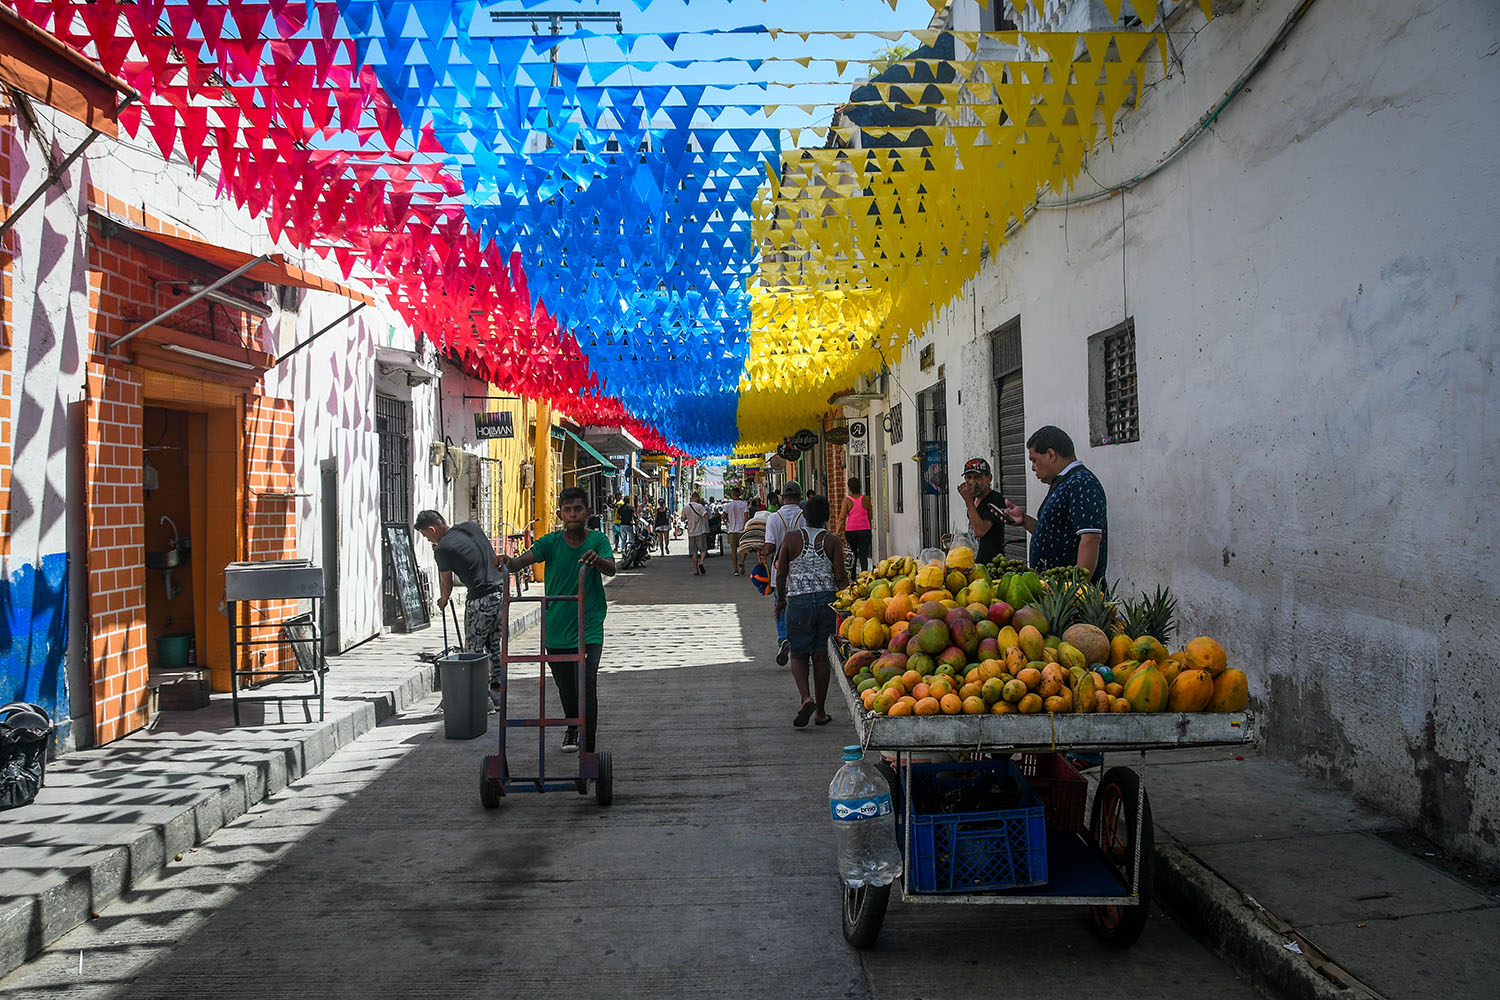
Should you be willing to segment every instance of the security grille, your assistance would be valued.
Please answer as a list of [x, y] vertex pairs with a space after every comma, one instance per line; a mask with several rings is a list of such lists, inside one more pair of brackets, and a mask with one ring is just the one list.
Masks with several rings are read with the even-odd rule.
[[1105, 440], [1100, 443], [1119, 443], [1139, 441], [1137, 377], [1134, 327], [1132, 322], [1107, 335], [1104, 340], [1104, 374]]
[[[408, 622], [398, 586], [398, 568], [394, 560], [400, 555], [392, 552], [388, 528], [411, 531], [411, 482], [414, 474], [411, 463], [408, 404], [397, 398], [376, 394], [376, 428], [379, 445], [378, 471], [382, 550], [383, 623], [401, 631], [409, 631], [426, 623]], [[417, 587], [421, 588], [422, 576], [417, 573]]]

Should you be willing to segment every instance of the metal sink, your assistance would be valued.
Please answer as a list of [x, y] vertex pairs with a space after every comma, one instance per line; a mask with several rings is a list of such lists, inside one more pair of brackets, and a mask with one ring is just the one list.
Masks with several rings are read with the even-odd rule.
[[322, 597], [324, 589], [323, 571], [307, 559], [234, 562], [225, 567], [225, 599], [232, 601]]
[[175, 547], [166, 550], [150, 551], [145, 552], [145, 565], [148, 570], [159, 571], [171, 570], [179, 566], [182, 560], [181, 551]]

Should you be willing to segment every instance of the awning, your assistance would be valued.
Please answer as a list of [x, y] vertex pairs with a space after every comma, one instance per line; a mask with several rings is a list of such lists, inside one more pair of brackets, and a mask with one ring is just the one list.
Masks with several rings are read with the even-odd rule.
[[7, 7], [0, 6], [0, 81], [112, 138], [118, 138], [117, 114], [125, 98], [139, 100], [139, 93], [124, 81], [107, 73], [102, 68]]
[[617, 426], [591, 426], [584, 429], [584, 434], [593, 447], [607, 454], [617, 454], [623, 455], [642, 450], [642, 442], [624, 428]]
[[580, 448], [594, 459], [602, 467], [597, 470], [592, 469], [584, 470], [589, 474], [596, 473], [608, 477], [616, 477], [619, 471], [612, 461], [598, 451], [582, 438], [571, 431], [564, 430], [567, 436], [573, 439]]
[[[231, 272], [254, 260], [256, 255], [194, 238], [170, 235], [126, 225], [115, 218], [96, 213], [101, 221], [101, 231], [106, 238], [118, 238], [138, 244], [145, 242], [179, 255], [191, 257], [209, 268]], [[373, 305], [375, 300], [366, 293], [346, 287], [288, 263], [281, 254], [270, 254], [268, 260], [250, 269], [243, 277], [248, 281], [329, 292]]]
[[632, 466], [629, 470], [633, 475], [646, 482], [658, 482], [658, 476], [646, 472], [636, 467]]

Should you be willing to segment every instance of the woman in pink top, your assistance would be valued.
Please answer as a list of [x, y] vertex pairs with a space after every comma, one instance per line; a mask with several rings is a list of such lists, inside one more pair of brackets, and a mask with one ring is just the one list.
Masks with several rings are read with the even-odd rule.
[[844, 524], [844, 536], [854, 556], [857, 568], [862, 571], [868, 568], [871, 556], [871, 514], [868, 498], [862, 493], [860, 479], [851, 477], [848, 481], [848, 508]]

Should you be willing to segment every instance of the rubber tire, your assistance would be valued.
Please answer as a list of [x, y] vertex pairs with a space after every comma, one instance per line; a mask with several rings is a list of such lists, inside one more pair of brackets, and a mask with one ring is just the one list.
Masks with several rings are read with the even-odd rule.
[[479, 783], [479, 795], [482, 806], [486, 809], [496, 809], [500, 806], [501, 792], [500, 782], [487, 776], [487, 762], [482, 759], [481, 764]]
[[599, 762], [599, 775], [595, 782], [595, 795], [597, 804], [606, 807], [612, 804], [613, 796], [612, 753], [607, 750], [598, 752]]
[[[1090, 832], [1097, 846], [1113, 862], [1120, 873], [1128, 878], [1134, 861], [1137, 800], [1140, 790], [1140, 779], [1134, 769], [1116, 766], [1104, 774], [1096, 791], [1090, 817]], [[1141, 870], [1138, 906], [1090, 906], [1090, 927], [1097, 938], [1113, 947], [1124, 949], [1135, 943], [1145, 928], [1153, 898], [1154, 832], [1149, 797], [1142, 799], [1144, 814], [1141, 833]]]
[[877, 939], [888, 907], [891, 885], [855, 888], [839, 883], [843, 893], [842, 914], [842, 929], [846, 941], [855, 948], [866, 949], [873, 947]]

